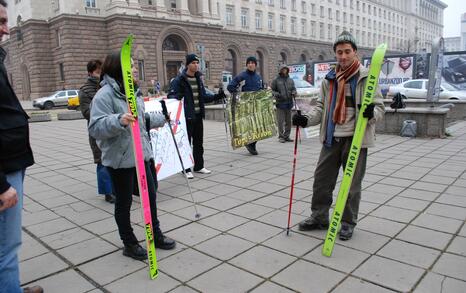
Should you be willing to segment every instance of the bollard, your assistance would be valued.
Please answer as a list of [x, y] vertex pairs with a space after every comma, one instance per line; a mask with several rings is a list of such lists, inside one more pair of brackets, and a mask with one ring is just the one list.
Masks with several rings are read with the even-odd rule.
[[402, 122], [404, 123], [403, 124], [400, 132], [400, 136], [405, 137], [416, 137], [417, 133], [417, 125], [416, 121], [412, 120], [406, 120]]

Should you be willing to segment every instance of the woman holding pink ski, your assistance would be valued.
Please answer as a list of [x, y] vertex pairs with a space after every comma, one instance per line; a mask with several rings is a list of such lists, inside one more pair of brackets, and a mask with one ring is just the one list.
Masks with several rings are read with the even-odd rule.
[[[102, 164], [108, 168], [112, 179], [115, 196], [115, 218], [120, 236], [124, 246], [123, 255], [140, 260], [147, 259], [147, 251], [139, 244], [131, 226], [130, 215], [134, 186], [137, 182], [131, 135], [129, 125], [136, 120], [129, 111], [124, 91], [120, 57], [119, 51], [107, 56], [102, 67], [101, 88], [97, 93], [92, 102], [89, 132], [96, 140], [99, 147], [102, 151]], [[155, 242], [155, 247], [162, 249], [173, 249], [176, 245], [175, 241], [163, 235], [157, 216], [156, 203], [156, 195], [157, 183], [152, 176], [147, 176], [147, 182]], [[152, 159], [152, 152], [145, 125], [145, 115], [138, 115], [143, 150], [146, 174], [151, 174], [150, 167], [150, 159]], [[162, 127], [166, 121], [162, 113], [150, 113], [150, 128]], [[141, 97], [137, 97], [137, 109], [139, 113], [144, 113], [144, 103]], [[133, 80], [137, 87], [137, 69], [133, 66]]]

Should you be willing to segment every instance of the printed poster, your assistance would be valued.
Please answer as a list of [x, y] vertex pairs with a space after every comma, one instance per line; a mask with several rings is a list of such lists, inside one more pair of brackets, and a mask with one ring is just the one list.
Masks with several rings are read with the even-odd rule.
[[305, 79], [306, 71], [306, 64], [297, 64], [295, 65], [288, 65], [289, 71], [289, 77], [294, 80], [303, 80]]
[[322, 82], [328, 72], [336, 66], [336, 61], [330, 61], [326, 62], [322, 62], [314, 63], [314, 85], [315, 87], [320, 88]]
[[242, 147], [250, 143], [272, 137], [277, 135], [275, 112], [271, 90], [262, 90], [255, 92], [244, 92], [239, 95], [233, 95], [229, 100], [227, 109], [228, 113], [228, 121], [230, 130], [232, 147], [235, 149]]
[[[182, 168], [173, 139], [168, 125], [167, 123], [162, 127], [150, 130], [150, 134], [152, 149], [156, 167], [157, 179], [161, 180], [177, 173], [182, 172]], [[179, 101], [175, 99], [165, 99], [166, 104], [170, 117], [171, 125], [183, 162], [185, 168], [190, 168], [195, 164], [192, 156], [192, 151], [189, 143], [187, 130], [185, 120], [183, 101]], [[145, 102], [145, 112], [157, 112], [162, 113], [162, 108], [160, 102], [161, 98], [150, 100]]]

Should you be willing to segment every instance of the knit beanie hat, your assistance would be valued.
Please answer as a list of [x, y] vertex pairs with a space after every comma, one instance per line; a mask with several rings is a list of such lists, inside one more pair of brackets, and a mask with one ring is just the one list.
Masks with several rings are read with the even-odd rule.
[[343, 31], [337, 38], [334, 43], [333, 46], [334, 53], [336, 50], [336, 46], [340, 44], [348, 43], [352, 46], [354, 50], [357, 50], [357, 47], [355, 38], [347, 31]]
[[251, 56], [249, 57], [248, 57], [246, 61], [246, 65], [250, 62], [252, 62], [256, 64], [257, 67], [257, 60], [255, 56]]
[[187, 66], [194, 61], [196, 61], [200, 62], [200, 61], [199, 57], [195, 54], [190, 54], [186, 55], [186, 66]]

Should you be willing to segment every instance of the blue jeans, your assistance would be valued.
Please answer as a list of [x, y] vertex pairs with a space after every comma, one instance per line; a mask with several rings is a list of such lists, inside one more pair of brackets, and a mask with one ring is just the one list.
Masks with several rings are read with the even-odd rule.
[[0, 293], [22, 293], [23, 291], [20, 286], [19, 276], [18, 259], [17, 253], [21, 243], [21, 215], [23, 200], [23, 183], [25, 171], [24, 169], [22, 170], [6, 174], [7, 180], [12, 187], [16, 189], [18, 198], [18, 201], [16, 205], [10, 208], [0, 212]]
[[113, 194], [112, 187], [112, 183], [110, 175], [108, 169], [100, 163], [98, 163], [96, 167], [97, 180], [98, 186], [98, 194]]

